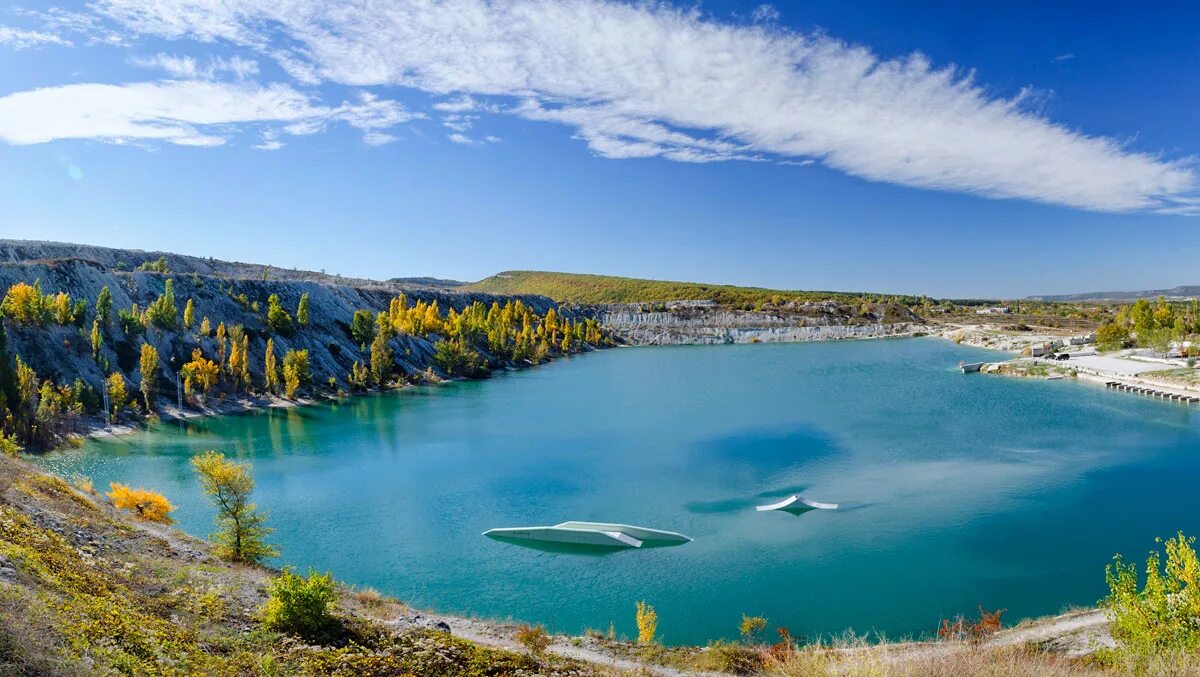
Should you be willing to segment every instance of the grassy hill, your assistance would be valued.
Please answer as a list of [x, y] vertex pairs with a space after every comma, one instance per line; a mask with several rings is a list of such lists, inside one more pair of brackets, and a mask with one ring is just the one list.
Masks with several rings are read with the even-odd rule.
[[463, 290], [503, 294], [534, 294], [546, 296], [560, 302], [579, 303], [652, 303], [685, 300], [710, 300], [723, 305], [741, 306], [771, 303], [778, 305], [791, 301], [810, 301], [825, 300], [854, 301], [882, 299], [879, 295], [821, 291], [792, 291], [725, 285], [653, 280], [600, 275], [531, 271], [506, 271], [458, 289]]

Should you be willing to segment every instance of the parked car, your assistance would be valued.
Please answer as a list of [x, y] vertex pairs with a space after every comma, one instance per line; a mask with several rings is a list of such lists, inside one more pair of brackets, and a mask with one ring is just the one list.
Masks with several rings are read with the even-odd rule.
[[1061, 361], [1070, 359], [1069, 353], [1061, 353], [1054, 356], [1056, 360]]

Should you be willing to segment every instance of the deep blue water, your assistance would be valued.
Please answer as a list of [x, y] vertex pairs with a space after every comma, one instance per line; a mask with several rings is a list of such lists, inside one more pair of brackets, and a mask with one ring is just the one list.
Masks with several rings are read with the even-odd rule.
[[[1006, 620], [1057, 612], [1067, 604], [1094, 604], [1104, 593], [1104, 566], [1116, 551], [1141, 560], [1157, 536], [1200, 532], [1200, 410], [1066, 381], [1049, 382], [957, 373], [956, 363], [997, 355], [931, 338], [826, 343], [620, 349], [595, 353], [484, 381], [423, 388], [331, 404], [207, 420], [182, 429], [173, 424], [117, 441], [98, 441], [42, 461], [56, 472], [88, 474], [100, 488], [114, 480], [156, 488], [178, 504], [178, 524], [195, 535], [208, 534], [212, 516], [188, 465], [188, 456], [212, 448], [254, 462], [257, 502], [269, 511], [282, 562], [331, 570], [343, 581], [375, 587], [419, 606], [483, 616], [543, 622], [553, 630], [575, 632], [591, 627], [634, 634], [634, 603], [643, 598], [656, 607], [666, 642], [695, 643], [735, 635], [743, 611], [810, 636], [853, 630], [896, 637], [930, 632], [941, 618], [985, 608], [1006, 608]], [[491, 527], [551, 524], [570, 519], [624, 522], [680, 531], [696, 540], [680, 547], [592, 555], [538, 551], [481, 537]], [[756, 513], [753, 506], [796, 492], [843, 506], [837, 512]]]

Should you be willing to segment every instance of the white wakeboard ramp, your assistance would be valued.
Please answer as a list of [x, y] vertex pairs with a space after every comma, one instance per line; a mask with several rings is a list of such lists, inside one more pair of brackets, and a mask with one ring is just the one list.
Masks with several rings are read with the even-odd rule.
[[552, 526], [498, 528], [487, 531], [482, 535], [499, 538], [600, 546], [641, 548], [643, 544], [652, 545], [682, 544], [691, 541], [689, 537], [673, 532], [623, 524], [574, 521], [569, 521]]
[[778, 502], [766, 505], [756, 506], [756, 511], [780, 511], [796, 513], [805, 512], [812, 510], [836, 510], [839, 504], [833, 503], [825, 503], [814, 501], [799, 495], [792, 495]]

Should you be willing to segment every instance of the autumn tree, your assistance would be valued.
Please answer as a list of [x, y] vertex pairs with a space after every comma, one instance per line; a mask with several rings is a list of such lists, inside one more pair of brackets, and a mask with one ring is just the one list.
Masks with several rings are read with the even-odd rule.
[[211, 325], [209, 318], [206, 315], [201, 321], [198, 333], [200, 336], [205, 337], [210, 336], [212, 332]]
[[218, 363], [221, 369], [224, 370], [226, 366], [226, 348], [227, 330], [223, 321], [218, 326], [216, 332]]
[[192, 360], [182, 365], [181, 374], [184, 380], [184, 389], [189, 395], [194, 384], [199, 384], [203, 393], [207, 393], [216, 384], [220, 369], [216, 362], [205, 358], [200, 348], [195, 348], [192, 354]]
[[192, 298], [189, 298], [186, 303], [183, 315], [184, 328], [190, 330], [194, 324], [194, 302]]
[[24, 282], [18, 282], [10, 287], [0, 305], [0, 312], [15, 323], [38, 326], [43, 326], [49, 321], [51, 314], [48, 301], [41, 292], [40, 280], [35, 280], [35, 284], [31, 285]]
[[159, 358], [157, 350], [150, 344], [143, 342], [141, 347], [139, 365], [141, 375], [140, 388], [148, 412], [154, 410], [153, 402], [154, 402], [153, 394]]
[[111, 414], [115, 417], [126, 407], [129, 397], [125, 379], [119, 371], [113, 371], [106, 380], [105, 384], [110, 402]]
[[274, 348], [273, 339], [268, 337], [265, 348], [264, 367], [265, 386], [268, 393], [274, 394], [277, 392], [280, 380]]
[[171, 524], [174, 520], [168, 515], [176, 509], [161, 493], [156, 492], [142, 488], [132, 488], [126, 485], [114, 482], [110, 484], [110, 491], [107, 495], [115, 508], [132, 512], [139, 519], [167, 524]]
[[205, 492], [217, 508], [217, 531], [212, 535], [218, 556], [229, 561], [256, 564], [266, 558], [278, 555], [278, 551], [264, 541], [273, 530], [265, 525], [267, 515], [257, 510], [257, 506], [250, 501], [254, 483], [249, 465], [228, 460], [223, 454], [215, 451], [208, 451], [203, 454], [192, 457], [191, 462]]
[[251, 374], [249, 364], [250, 357], [249, 344], [249, 335], [243, 332], [241, 336], [240, 345], [240, 350], [242, 358], [239, 367], [239, 379], [245, 389], [249, 390], [251, 386]]
[[101, 328], [101, 320], [98, 318], [94, 320], [90, 336], [90, 344], [91, 344], [93, 360], [99, 363], [99, 353], [103, 343]]
[[301, 326], [307, 326], [309, 323], [309, 295], [306, 291], [300, 297], [296, 313], [296, 322]]
[[300, 386], [311, 381], [312, 377], [309, 365], [309, 351], [305, 350], [290, 350], [283, 356], [283, 366], [282, 370], [286, 397], [290, 399], [294, 398]]

